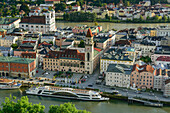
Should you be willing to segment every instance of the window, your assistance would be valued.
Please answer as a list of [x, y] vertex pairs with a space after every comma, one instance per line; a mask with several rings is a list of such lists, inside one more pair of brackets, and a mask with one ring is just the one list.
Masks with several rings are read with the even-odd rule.
[[40, 27], [43, 28], [43, 26]]

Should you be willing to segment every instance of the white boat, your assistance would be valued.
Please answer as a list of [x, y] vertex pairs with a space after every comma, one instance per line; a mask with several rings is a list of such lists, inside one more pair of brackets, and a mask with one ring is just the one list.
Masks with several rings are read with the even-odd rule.
[[16, 89], [20, 88], [22, 84], [14, 82], [13, 80], [5, 79], [0, 79], [0, 89]]
[[35, 87], [31, 88], [25, 92], [27, 93], [25, 94], [34, 95], [41, 96], [54, 97], [58, 98], [73, 99], [78, 100], [93, 101], [105, 101], [110, 99], [108, 98], [102, 97], [99, 93], [99, 92], [89, 90], [79, 89], [68, 88], [62, 87], [46, 86], [42, 87]]

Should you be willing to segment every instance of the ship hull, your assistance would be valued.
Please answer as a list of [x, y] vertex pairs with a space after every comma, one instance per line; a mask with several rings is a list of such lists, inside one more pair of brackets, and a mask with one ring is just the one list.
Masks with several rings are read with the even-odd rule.
[[63, 96], [53, 95], [37, 94], [25, 92], [27, 93], [25, 94], [37, 96], [50, 97], [56, 98], [69, 99], [76, 100], [89, 101], [108, 101], [109, 99], [110, 98], [106, 98], [102, 97], [101, 99], [94, 99], [86, 98], [72, 97]]

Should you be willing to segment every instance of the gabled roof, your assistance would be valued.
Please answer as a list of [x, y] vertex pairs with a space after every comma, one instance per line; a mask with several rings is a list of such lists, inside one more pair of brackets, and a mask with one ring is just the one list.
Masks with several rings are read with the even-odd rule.
[[148, 72], [153, 73], [154, 72], [154, 68], [150, 65], [145, 64], [143, 65], [136, 64], [133, 66], [133, 70], [131, 71], [138, 71], [139, 73], [144, 72]]
[[91, 29], [89, 28], [87, 32], [86, 38], [87, 37], [93, 37]]

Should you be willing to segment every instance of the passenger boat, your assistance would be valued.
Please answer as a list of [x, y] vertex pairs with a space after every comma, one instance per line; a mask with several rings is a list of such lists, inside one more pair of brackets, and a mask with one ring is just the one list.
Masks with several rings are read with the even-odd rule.
[[105, 101], [110, 99], [108, 98], [102, 97], [99, 93], [99, 92], [89, 90], [79, 89], [68, 88], [62, 87], [46, 86], [42, 86], [44, 87], [33, 87], [27, 90], [26, 93], [26, 94], [33, 95], [43, 96], [52, 97], [60, 98], [69, 99], [81, 100], [90, 101]]
[[13, 80], [5, 79], [0, 79], [0, 89], [16, 89], [20, 88], [22, 84], [14, 82]]

